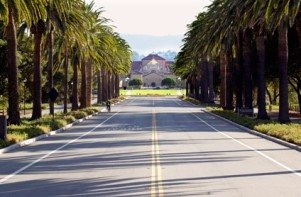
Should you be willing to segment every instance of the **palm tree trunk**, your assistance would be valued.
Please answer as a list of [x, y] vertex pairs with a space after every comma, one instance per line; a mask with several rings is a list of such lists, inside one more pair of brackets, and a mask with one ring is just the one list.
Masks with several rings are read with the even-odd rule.
[[186, 86], [186, 90], [185, 91], [187, 97], [189, 94], [188, 90], [189, 92], [189, 82], [187, 78], [186, 80], [186, 84], [185, 82]]
[[203, 60], [201, 62], [202, 75], [201, 80], [201, 101], [205, 103], [209, 103], [209, 97], [208, 93], [209, 85], [209, 73], [208, 62]]
[[257, 53], [258, 58], [257, 62], [257, 66], [258, 90], [258, 95], [257, 99], [258, 109], [258, 113], [257, 118], [260, 119], [269, 119], [266, 109], [266, 90], [265, 71], [265, 40], [264, 35], [260, 34], [262, 35], [258, 35], [256, 39]]
[[242, 48], [243, 44], [242, 39], [242, 31], [240, 30], [237, 38], [236, 47], [236, 53], [237, 51], [235, 62], [235, 79], [236, 83], [235, 85], [236, 103], [236, 110], [242, 108], [243, 104], [243, 82], [243, 71], [242, 73], [243, 59]]
[[65, 74], [64, 83], [64, 113], [67, 113], [68, 111], [68, 61], [69, 57], [68, 52], [68, 46], [66, 40], [65, 42], [65, 53], [64, 70], [64, 76]]
[[72, 111], [74, 111], [78, 110], [79, 106], [78, 105], [78, 66], [80, 65], [76, 64], [80, 62], [75, 62], [77, 63], [73, 63], [73, 79], [72, 83], [73, 81], [72, 90]]
[[282, 123], [288, 122], [290, 121], [289, 116], [288, 93], [288, 28], [285, 22], [282, 22], [278, 28], [278, 51], [279, 71], [279, 92], [280, 96], [279, 101], [279, 113], [278, 120]]
[[194, 95], [194, 89], [195, 91], [194, 84], [194, 78], [195, 77], [191, 76], [189, 78], [189, 95], [188, 93], [189, 97], [195, 96]]
[[115, 98], [115, 89], [116, 91], [115, 87], [116, 83], [115, 85], [115, 74], [114, 71], [111, 75], [111, 92], [112, 90], [111, 94], [112, 98]]
[[115, 88], [116, 86], [116, 98], [120, 97], [120, 86], [119, 88], [120, 83], [120, 79], [118, 74], [116, 74], [116, 79], [115, 77], [116, 81], [115, 84], [116, 84]]
[[252, 42], [251, 44], [252, 38], [252, 31], [249, 29], [247, 29], [244, 36], [243, 43], [243, 68], [244, 90], [244, 107], [248, 109], [252, 109], [253, 107], [252, 100]]
[[101, 70], [97, 70], [97, 104], [101, 104], [102, 100], [102, 90], [101, 75]]
[[81, 89], [80, 104], [80, 108], [82, 109], [87, 107], [86, 104], [87, 104], [86, 99], [87, 101], [87, 79], [86, 68], [86, 64], [85, 60], [82, 60], [81, 63]]
[[[48, 93], [53, 87], [53, 27], [50, 22], [49, 20], [48, 22], [49, 29], [48, 40]], [[52, 116], [54, 113], [54, 102], [52, 102], [49, 98], [49, 112]]]
[[226, 70], [228, 62], [226, 51], [226, 48], [224, 44], [222, 44], [222, 46], [220, 54], [220, 76], [221, 80], [220, 93], [220, 106], [223, 108], [227, 107], [226, 106], [226, 91], [227, 87], [226, 78]]
[[34, 52], [34, 70], [33, 97], [33, 108], [31, 120], [33, 120], [41, 118], [42, 113], [41, 104], [41, 93], [42, 95], [41, 88], [41, 45], [42, 33], [41, 33], [37, 31], [34, 35], [34, 41], [35, 45]]
[[90, 61], [88, 61], [87, 66], [87, 102], [86, 106], [89, 107], [91, 106], [92, 100], [92, 91], [93, 79], [92, 75], [93, 77], [93, 66]]
[[21, 121], [20, 119], [19, 104], [18, 78], [17, 55], [17, 44], [16, 31], [15, 22], [14, 20], [12, 8], [9, 8], [9, 19], [8, 24], [6, 28], [7, 53], [8, 69], [8, 101], [9, 105], [8, 114], [9, 118], [8, 120], [9, 124], [14, 124], [19, 125]]
[[233, 71], [232, 64], [233, 66], [233, 57], [232, 50], [228, 50], [230, 51], [227, 51], [227, 61], [228, 59], [226, 70], [226, 105], [225, 109], [228, 110], [233, 110], [233, 79], [232, 75]]
[[107, 82], [108, 80], [108, 86], [107, 84], [108, 90], [108, 98], [109, 100], [112, 99], [112, 80], [111, 79], [112, 77], [110, 72], [108, 72], [108, 76], [107, 74], [108, 78]]
[[193, 78], [194, 86], [194, 97], [196, 100], [200, 100], [200, 84], [201, 86], [200, 81], [201, 73], [201, 69], [199, 64], [197, 64], [196, 69], [196, 74]]
[[108, 100], [108, 74], [106, 70], [104, 69], [101, 70], [102, 74], [102, 101], [105, 102]]
[[213, 72], [214, 63], [213, 61], [209, 61], [208, 66], [209, 82], [209, 99], [208, 97], [209, 101], [208, 99], [209, 103], [215, 104], [213, 103], [215, 103], [214, 98], [215, 98], [214, 87]]

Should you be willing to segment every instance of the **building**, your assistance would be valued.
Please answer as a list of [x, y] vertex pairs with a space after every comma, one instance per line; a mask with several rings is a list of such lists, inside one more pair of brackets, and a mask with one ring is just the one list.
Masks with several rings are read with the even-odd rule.
[[132, 67], [130, 75], [130, 79], [136, 79], [134, 78], [140, 79], [145, 87], [157, 87], [161, 86], [161, 83], [163, 79], [167, 78], [171, 78], [175, 80], [176, 82], [176, 77], [172, 72], [170, 68], [170, 66], [174, 63], [171, 61], [167, 61], [163, 58], [155, 54], [151, 54], [144, 58], [140, 61], [133, 61], [132, 63]]

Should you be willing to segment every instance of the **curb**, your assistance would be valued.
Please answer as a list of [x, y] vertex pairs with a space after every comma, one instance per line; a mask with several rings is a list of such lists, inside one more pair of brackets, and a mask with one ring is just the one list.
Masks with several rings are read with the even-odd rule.
[[[251, 134], [265, 139], [276, 143], [284, 146], [295, 150], [301, 152], [301, 146], [294, 144], [288, 142], [277, 138], [266, 134], [261, 133], [257, 131], [253, 130], [241, 125], [231, 121], [225, 118], [208, 111], [204, 109], [201, 109], [202, 111], [222, 120], [232, 125], [241, 129], [246, 132]], [[182, 100], [184, 101], [193, 105], [193, 106], [200, 107], [200, 106], [195, 104], [188, 101]]]
[[5, 148], [0, 149], [0, 154], [3, 154], [11, 151], [15, 149], [23, 147], [31, 144], [42, 139], [49, 137], [53, 135], [55, 135], [64, 131], [72, 127], [73, 126], [78, 124], [82, 122], [87, 119], [89, 119], [94, 116], [106, 111], [104, 107], [100, 112], [97, 112], [84, 118], [75, 120], [74, 122], [67, 125], [59, 129], [52, 131], [48, 132], [50, 133], [40, 135], [36, 137], [25, 140], [15, 144], [9, 146]]
[[248, 128], [244, 126], [240, 125], [225, 118], [217, 115], [213, 113], [206, 110], [201, 110], [203, 111], [226, 122], [243, 130], [251, 134], [268, 140], [276, 143], [287, 147], [295, 150], [301, 152], [301, 146], [290, 143], [272, 136], [267, 135], [254, 130]]

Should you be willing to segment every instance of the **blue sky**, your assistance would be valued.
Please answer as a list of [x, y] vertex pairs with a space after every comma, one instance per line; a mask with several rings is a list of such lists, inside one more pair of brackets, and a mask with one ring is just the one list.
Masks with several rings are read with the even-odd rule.
[[[116, 31], [124, 35], [132, 35], [132, 40], [134, 35], [151, 35], [150, 39], [154, 39], [156, 49], [150, 47], [142, 49], [138, 48], [134, 50], [139, 50], [144, 53], [147, 51], [151, 52], [157, 49], [161, 45], [163, 50], [165, 50], [169, 47], [179, 49], [181, 43], [175, 40], [174, 47], [170, 45], [170, 38], [167, 43], [159, 37], [165, 36], [182, 37], [187, 30], [186, 26], [194, 20], [196, 15], [203, 10], [211, 3], [211, 0], [94, 0], [96, 6], [105, 9], [104, 16], [112, 20], [112, 24], [116, 27]], [[87, 0], [85, 1], [89, 2], [92, 0]], [[151, 43], [151, 40], [147, 41]]]

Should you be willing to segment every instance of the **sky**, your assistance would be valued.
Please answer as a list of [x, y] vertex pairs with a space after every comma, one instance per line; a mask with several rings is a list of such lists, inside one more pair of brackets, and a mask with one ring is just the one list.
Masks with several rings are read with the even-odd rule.
[[[104, 16], [112, 20], [112, 25], [116, 26], [116, 31], [121, 34], [130, 36], [141, 35], [151, 35], [151, 38], [167, 36], [175, 36], [183, 38], [183, 36], [187, 30], [187, 24], [192, 22], [197, 14], [205, 9], [211, 2], [211, 0], [94, 0], [96, 7], [103, 7], [104, 12]], [[172, 46], [167, 46], [162, 39], [159, 39], [163, 48], [165, 49]], [[173, 48], [178, 50], [180, 48], [181, 42], [177, 42]], [[139, 47], [133, 50], [138, 50], [143, 51], [143, 49]], [[92, 0], [87, 0], [85, 1], [89, 2]], [[155, 38], [154, 42], [158, 42]], [[153, 49], [147, 49], [150, 51]]]

